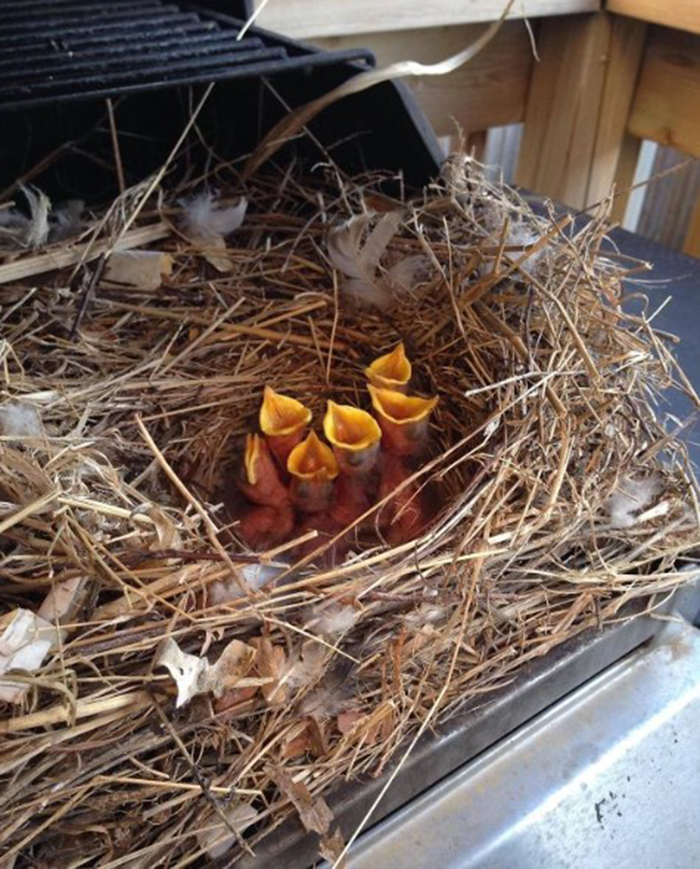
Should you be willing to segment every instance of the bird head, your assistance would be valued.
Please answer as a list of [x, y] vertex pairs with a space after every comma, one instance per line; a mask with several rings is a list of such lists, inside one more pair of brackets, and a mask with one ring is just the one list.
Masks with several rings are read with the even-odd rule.
[[372, 469], [377, 460], [382, 433], [375, 419], [366, 411], [347, 405], [339, 405], [329, 399], [327, 412], [324, 418], [324, 433], [331, 444], [342, 471], [349, 475], [357, 475], [365, 473]]
[[266, 438], [273, 453], [284, 468], [284, 466], [292, 449], [303, 439], [304, 433], [312, 418], [311, 410], [294, 398], [278, 393], [269, 386], [265, 386], [259, 417], [260, 427]]
[[333, 490], [333, 483], [339, 472], [339, 466], [332, 449], [322, 442], [312, 430], [305, 440], [301, 441], [290, 453], [287, 462], [287, 469], [292, 479], [291, 487], [292, 497], [299, 508], [305, 512], [316, 512], [328, 508]]
[[399, 343], [391, 352], [376, 359], [365, 370], [365, 374], [371, 384], [376, 387], [389, 389], [401, 392], [405, 392], [411, 379], [412, 367], [410, 362], [406, 355], [403, 343]]
[[370, 384], [368, 388], [382, 433], [384, 445], [387, 451], [406, 456], [419, 454], [427, 438], [429, 418], [438, 401], [438, 397], [424, 398], [405, 395], [398, 391], [375, 387]]

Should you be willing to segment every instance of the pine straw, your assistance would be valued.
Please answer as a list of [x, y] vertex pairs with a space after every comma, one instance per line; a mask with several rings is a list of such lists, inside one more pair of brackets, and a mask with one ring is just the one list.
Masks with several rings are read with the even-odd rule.
[[[380, 180], [295, 179], [292, 172], [257, 181], [244, 191], [252, 202], [248, 219], [231, 244], [232, 273], [216, 274], [177, 232], [150, 246], [173, 253], [174, 273], [158, 292], [97, 288], [88, 299], [76, 342], [69, 341], [81, 293], [89, 286], [94, 265], [61, 271], [5, 288], [2, 397], [38, 407], [46, 436], [1, 445], [2, 606], [37, 608], [54, 581], [86, 576], [87, 592], [58, 652], [33, 676], [25, 708], [0, 708], [1, 853], [20, 855], [17, 865], [187, 866], [204, 854], [197, 833], [218, 828], [230, 806], [252, 805], [258, 819], [227, 855], [241, 854], [295, 809], [274, 780], [282, 767], [320, 796], [340, 780], [379, 774], [422, 729], [455, 716], [468, 704], [507, 684], [524, 665], [585, 629], [613, 622], [633, 598], [648, 598], [650, 610], [689, 576], [677, 572], [698, 540], [697, 510], [686, 454], [655, 417], [661, 389], [684, 388], [665, 343], [646, 321], [620, 312], [621, 280], [641, 270], [604, 243], [601, 220], [565, 230], [562, 221], [535, 217], [513, 193], [486, 183], [472, 163], [455, 161], [443, 181], [406, 206], [404, 227], [390, 246], [389, 259], [425, 254], [431, 276], [388, 314], [351, 311], [324, 254], [328, 226], [364, 209], [396, 207], [376, 192]], [[432, 452], [419, 478], [439, 484], [444, 506], [430, 533], [403, 548], [356, 551], [343, 565], [324, 570], [305, 563], [274, 586], [216, 607], [202, 591], [257, 558], [241, 546], [222, 503], [235, 473], [242, 436], [254, 425], [264, 383], [309, 402], [319, 421], [327, 397], [367, 406], [362, 367], [403, 339], [423, 392], [441, 395], [432, 430]], [[213, 661], [232, 638], [268, 637], [291, 657], [315, 634], [313, 619], [339, 602], [356, 607], [356, 621], [343, 635], [324, 638], [326, 678], [292, 691], [286, 704], [269, 707], [258, 696], [231, 711], [216, 712], [208, 696], [175, 711], [173, 681], [153, 660], [164, 636]], [[622, 478], [660, 474], [664, 492], [631, 529], [612, 528], [606, 504]], [[159, 212], [143, 209], [133, 231], [161, 223], [176, 227], [177, 192]], [[133, 206], [127, 194], [93, 241], [115, 238]], [[290, 748], [312, 716], [314, 735], [306, 753], [290, 760]], [[545, 240], [527, 247], [511, 232], [516, 225]], [[341, 709], [360, 720], [342, 736], [336, 725]]]

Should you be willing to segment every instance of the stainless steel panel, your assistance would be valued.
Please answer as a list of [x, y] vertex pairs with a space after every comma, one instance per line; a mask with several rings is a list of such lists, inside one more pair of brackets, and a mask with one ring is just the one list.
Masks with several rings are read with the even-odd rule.
[[700, 630], [686, 621], [669, 625], [650, 645], [641, 647], [508, 737], [362, 837], [350, 854], [349, 869], [409, 869], [413, 867], [444, 867], [448, 869], [612, 869], [695, 869], [700, 863]]

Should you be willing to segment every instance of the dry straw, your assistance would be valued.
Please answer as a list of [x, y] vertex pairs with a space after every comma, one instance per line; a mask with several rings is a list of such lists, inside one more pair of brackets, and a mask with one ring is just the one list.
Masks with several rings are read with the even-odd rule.
[[[686, 388], [666, 345], [646, 319], [621, 312], [621, 280], [639, 270], [604, 241], [601, 220], [571, 225], [535, 215], [513, 192], [487, 182], [471, 160], [449, 161], [442, 182], [402, 203], [378, 192], [382, 178], [341, 180], [332, 172], [307, 178], [271, 173], [241, 187], [229, 176], [230, 201], [244, 193], [250, 204], [244, 225], [228, 242], [229, 272], [216, 271], [176, 228], [183, 190], [170, 193], [160, 211], [125, 192], [94, 238], [22, 255], [0, 268], [7, 281], [2, 302], [2, 401], [36, 408], [41, 430], [0, 442], [2, 609], [37, 611], [52, 588], [73, 580], [60, 631], [41, 669], [15, 677], [27, 688], [22, 705], [0, 705], [0, 852], [18, 865], [191, 866], [205, 854], [242, 855], [292, 812], [323, 836], [326, 852], [337, 857], [343, 846], [321, 797], [334, 783], [384, 770], [428, 726], [438, 725], [511, 681], [522, 666], [582, 631], [617, 620], [631, 599], [647, 598], [650, 609], [688, 577], [676, 572], [698, 542], [697, 512], [685, 451], [654, 416], [663, 388]], [[363, 369], [401, 340], [413, 364], [415, 390], [441, 398], [432, 418], [431, 451], [414, 482], [438, 500], [439, 512], [425, 536], [397, 548], [357, 542], [343, 564], [290, 563], [289, 548], [257, 556], [238, 543], [231, 496], [245, 433], [254, 426], [264, 384], [300, 398], [321, 420], [327, 398], [370, 408]], [[390, 310], [352, 309], [326, 255], [329, 230], [352, 216], [398, 210], [402, 218], [377, 270], [378, 278], [408, 259], [413, 265]], [[172, 256], [172, 270], [159, 290], [96, 285], [72, 342], [77, 303], [68, 283], [75, 262], [90, 281], [90, 257], [109, 249], [116, 238], [142, 240]], [[227, 648], [232, 662], [223, 699], [206, 690], [175, 709], [176, 686], [170, 670], [156, 665], [169, 637], [185, 653], [215, 662]]]

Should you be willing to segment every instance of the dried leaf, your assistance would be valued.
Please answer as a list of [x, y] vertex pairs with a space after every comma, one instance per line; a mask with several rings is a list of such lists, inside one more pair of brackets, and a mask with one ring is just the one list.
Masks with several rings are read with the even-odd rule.
[[283, 646], [276, 646], [267, 638], [260, 637], [251, 639], [250, 643], [257, 650], [256, 667], [258, 674], [262, 677], [271, 679], [268, 683], [262, 686], [262, 693], [266, 702], [272, 705], [285, 703], [287, 699], [287, 687], [282, 680], [286, 665], [286, 655]]
[[172, 258], [169, 254], [150, 250], [113, 251], [106, 264], [103, 279], [103, 283], [122, 285], [147, 290], [155, 290], [161, 287], [164, 278], [172, 273]]
[[233, 709], [235, 707], [239, 707], [253, 699], [258, 690], [258, 686], [249, 686], [241, 688], [235, 688], [226, 692], [221, 698], [215, 700], [214, 707], [217, 712], [222, 712]]
[[183, 652], [175, 640], [169, 638], [160, 645], [153, 666], [163, 666], [168, 669], [177, 686], [176, 708], [180, 708], [198, 694], [211, 693], [218, 699], [235, 687], [247, 687], [264, 684], [265, 680], [243, 680], [251, 668], [255, 657], [255, 649], [240, 641], [235, 639], [228, 644], [215, 664], [211, 665], [206, 658]]
[[208, 670], [209, 664], [207, 660], [198, 656], [183, 652], [175, 640], [168, 638], [160, 646], [154, 662], [154, 666], [163, 666], [168, 669], [177, 686], [176, 708], [180, 708], [195, 696], [204, 692], [205, 674]]
[[[39, 669], [46, 657], [57, 642], [57, 630], [52, 624], [29, 610], [19, 608], [6, 614], [0, 618], [0, 676], [15, 670], [33, 672]], [[0, 682], [0, 701], [18, 703], [28, 690], [28, 685], [3, 678]]]
[[280, 790], [293, 804], [306, 831], [315, 832], [322, 836], [327, 833], [333, 820], [333, 816], [325, 801], [322, 797], [313, 797], [306, 786], [301, 782], [295, 782], [291, 775], [283, 769], [279, 769], [271, 773], [272, 780], [276, 783]]
[[320, 642], [313, 640], [308, 640], [303, 643], [300, 656], [288, 669], [284, 680], [293, 688], [310, 685], [317, 681], [323, 674], [328, 657], [328, 651]]
[[342, 712], [337, 716], [336, 724], [339, 731], [343, 735], [352, 731], [355, 727], [365, 716], [363, 712], [359, 709], [349, 709]]
[[219, 698], [228, 690], [241, 683], [241, 682], [251, 669], [256, 656], [256, 650], [242, 641], [234, 639], [227, 645], [216, 663], [208, 668], [204, 683], [204, 690], [213, 693], [215, 697]]
[[345, 861], [338, 863], [345, 848], [345, 844], [341, 829], [338, 826], [330, 836], [325, 836], [321, 841], [319, 847], [319, 854], [333, 866], [337, 866], [341, 869], [345, 866]]
[[[79, 607], [84, 595], [88, 581], [86, 577], [81, 576], [55, 583], [42, 603], [38, 611], [38, 616], [53, 624], [70, 621]], [[60, 633], [64, 635], [65, 631]]]
[[251, 826], [256, 823], [259, 814], [250, 804], [239, 804], [235, 806], [223, 809], [226, 818], [230, 827], [223, 823], [218, 815], [212, 814], [205, 830], [197, 833], [197, 837], [200, 848], [206, 851], [212, 859], [218, 858], [227, 852], [236, 842], [236, 836], [231, 831], [231, 827], [240, 836]]

